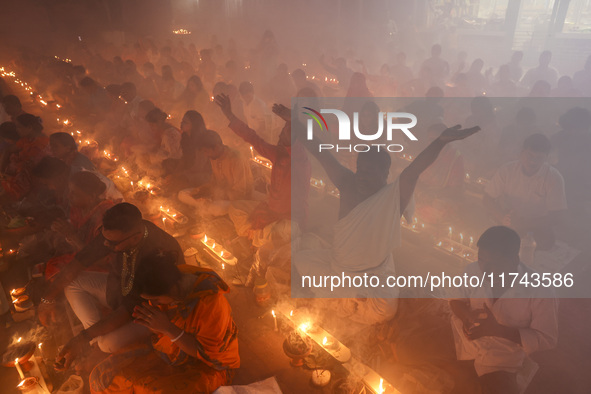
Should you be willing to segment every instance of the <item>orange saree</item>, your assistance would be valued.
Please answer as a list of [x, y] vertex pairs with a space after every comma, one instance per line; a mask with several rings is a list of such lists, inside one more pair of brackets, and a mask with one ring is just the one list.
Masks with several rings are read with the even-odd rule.
[[237, 337], [237, 329], [231, 315], [231, 308], [223, 294], [229, 291], [228, 286], [212, 271], [190, 266], [179, 266], [182, 272], [195, 274], [196, 278], [193, 292], [173, 309], [168, 309], [172, 314], [171, 322], [197, 339], [200, 347], [196, 358], [185, 353], [166, 336], [156, 335], [153, 340], [152, 347], [140, 346], [113, 354], [95, 367], [90, 376], [91, 393], [211, 393], [221, 386], [231, 384], [234, 370], [240, 366]]

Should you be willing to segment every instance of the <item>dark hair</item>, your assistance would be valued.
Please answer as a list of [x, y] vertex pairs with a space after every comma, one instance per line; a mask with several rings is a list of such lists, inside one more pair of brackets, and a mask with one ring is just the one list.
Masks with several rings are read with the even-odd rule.
[[37, 178], [46, 180], [55, 178], [61, 176], [67, 176], [70, 170], [70, 166], [61, 160], [57, 158], [49, 156], [44, 156], [39, 162], [32, 170], [32, 175]]
[[549, 139], [545, 135], [538, 133], [531, 135], [525, 139], [523, 146], [523, 150], [529, 150], [533, 152], [549, 154], [551, 150], [551, 143]]
[[306, 76], [306, 72], [301, 69], [298, 68], [298, 69], [293, 70], [291, 74], [293, 78], [305, 78]]
[[74, 151], [77, 151], [77, 145], [72, 135], [68, 133], [64, 132], [57, 132], [49, 135], [49, 141], [50, 145], [55, 144], [61, 145]]
[[3, 97], [1, 101], [3, 105], [8, 106], [18, 106], [19, 108], [23, 106], [22, 105], [18, 97], [14, 95], [7, 95]]
[[154, 108], [148, 112], [145, 118], [148, 123], [157, 123], [165, 121], [167, 118], [167, 114], [158, 108]]
[[204, 87], [202, 81], [200, 77], [196, 75], [192, 75], [187, 81], [186, 85], [188, 89], [188, 87], [190, 83], [195, 83], [193, 84], [197, 85], [198, 90], [200, 91], [204, 90]]
[[188, 110], [183, 116], [184, 119], [185, 117], [190, 121], [191, 125], [192, 132], [196, 132], [200, 134], [204, 132], [206, 129], [206, 127], [203, 116], [197, 111], [193, 110]]
[[203, 134], [200, 139], [199, 146], [202, 149], [214, 149], [224, 144], [220, 136], [216, 131], [210, 130], [206, 130]]
[[505, 226], [493, 226], [486, 230], [480, 237], [477, 243], [477, 247], [480, 249], [486, 250], [491, 252], [498, 256], [507, 257], [514, 257], [519, 255], [521, 241], [517, 232]]
[[140, 294], [145, 294], [151, 296], [160, 296], [169, 294], [174, 285], [176, 285], [183, 276], [176, 265], [178, 258], [177, 253], [173, 251], [157, 251], [143, 258], [139, 263], [139, 267], [136, 274], [135, 280]]
[[99, 179], [97, 175], [89, 171], [81, 171], [73, 174], [70, 178], [70, 182], [77, 187], [82, 190], [87, 194], [99, 197], [101, 195], [106, 191], [107, 187], [104, 182]]
[[371, 147], [368, 151], [359, 153], [357, 159], [357, 166], [361, 162], [370, 162], [376, 165], [380, 168], [389, 171], [391, 164], [391, 158], [388, 152], [383, 149], [379, 149], [379, 151], [377, 147]]
[[128, 91], [132, 92], [135, 94], [137, 93], [137, 89], [136, 85], [132, 82], [125, 82], [122, 84], [120, 89], [122, 92], [127, 90]]
[[138, 108], [140, 109], [148, 112], [155, 108], [156, 108], [153, 102], [149, 100], [143, 100], [138, 104]]
[[125, 202], [117, 204], [105, 212], [103, 219], [103, 228], [106, 230], [117, 230], [123, 232], [128, 232], [140, 226], [143, 222], [142, 215], [139, 209], [134, 205]]
[[17, 141], [21, 138], [20, 137], [17, 130], [16, 124], [12, 122], [8, 121], [1, 124], [0, 125], [0, 137], [10, 141]]
[[79, 85], [81, 87], [92, 87], [97, 86], [97, 83], [92, 78], [88, 77], [84, 77], [84, 78], [80, 80]]
[[20, 124], [25, 127], [31, 127], [34, 133], [41, 133], [43, 129], [42, 120], [40, 117], [30, 114], [27, 113], [19, 115], [15, 120]]

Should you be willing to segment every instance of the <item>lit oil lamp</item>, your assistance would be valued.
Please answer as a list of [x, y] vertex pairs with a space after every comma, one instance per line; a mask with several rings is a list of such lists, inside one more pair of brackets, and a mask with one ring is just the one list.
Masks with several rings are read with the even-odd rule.
[[27, 295], [22, 295], [14, 300], [13, 302], [14, 306], [16, 312], [23, 312], [33, 307], [33, 303], [32, 302]]
[[340, 347], [340, 342], [334, 339], [335, 338], [327, 337], [325, 336], [322, 341], [322, 346], [327, 349], [334, 350], [338, 350]]
[[13, 302], [26, 293], [26, 288], [22, 287], [23, 288], [18, 288], [11, 290], [11, 297]]
[[233, 266], [237, 264], [237, 260], [232, 253], [224, 249], [223, 246], [212, 239], [207, 237], [205, 234], [201, 242], [207, 249], [212, 254], [223, 264], [227, 264]]

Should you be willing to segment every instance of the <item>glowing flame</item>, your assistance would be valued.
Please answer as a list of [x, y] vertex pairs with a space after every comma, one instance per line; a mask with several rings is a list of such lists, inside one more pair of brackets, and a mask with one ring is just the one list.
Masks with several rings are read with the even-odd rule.
[[19, 337], [17, 341], [17, 343], [20, 343], [22, 341], [22, 337]]
[[323, 346], [327, 346], [326, 345], [328, 341], [327, 337], [324, 337], [322, 343]]
[[304, 333], [306, 333], [309, 328], [310, 328], [310, 324], [308, 323], [303, 323], [297, 328], [300, 328], [298, 329]]
[[380, 378], [380, 381], [377, 393], [380, 394], [384, 393], [385, 391], [385, 389], [383, 387], [383, 380], [384, 379]]
[[272, 309], [271, 313], [273, 317], [276, 317], [275, 311], [273, 310]]
[[207, 243], [208, 239], [206, 235], [204, 235], [204, 239], [203, 242], [206, 243]]

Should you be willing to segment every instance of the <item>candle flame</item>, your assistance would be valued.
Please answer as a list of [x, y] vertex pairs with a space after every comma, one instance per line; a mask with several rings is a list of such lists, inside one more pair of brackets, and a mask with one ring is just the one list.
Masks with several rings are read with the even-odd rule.
[[273, 310], [272, 309], [271, 313], [273, 317], [276, 317], [275, 311]]
[[309, 328], [309, 323], [303, 323], [297, 328], [300, 328], [298, 329], [304, 333], [306, 333]]
[[42, 347], [42, 343], [39, 343], [38, 346], [39, 349], [43, 348]]
[[20, 343], [22, 341], [22, 337], [19, 337], [17, 341], [17, 343]]
[[226, 264], [222, 263], [222, 270], [225, 270], [225, 265]]
[[207, 243], [208, 240], [207, 235], [204, 235], [204, 239], [203, 242], [206, 243]]
[[327, 337], [324, 337], [322, 343], [323, 346], [327, 346], [326, 345], [328, 341]]
[[290, 317], [293, 317], [293, 310], [291, 310], [290, 313]]
[[384, 388], [383, 387], [383, 378], [380, 378], [380, 381], [378, 389], [378, 394], [381, 394], [385, 392]]

